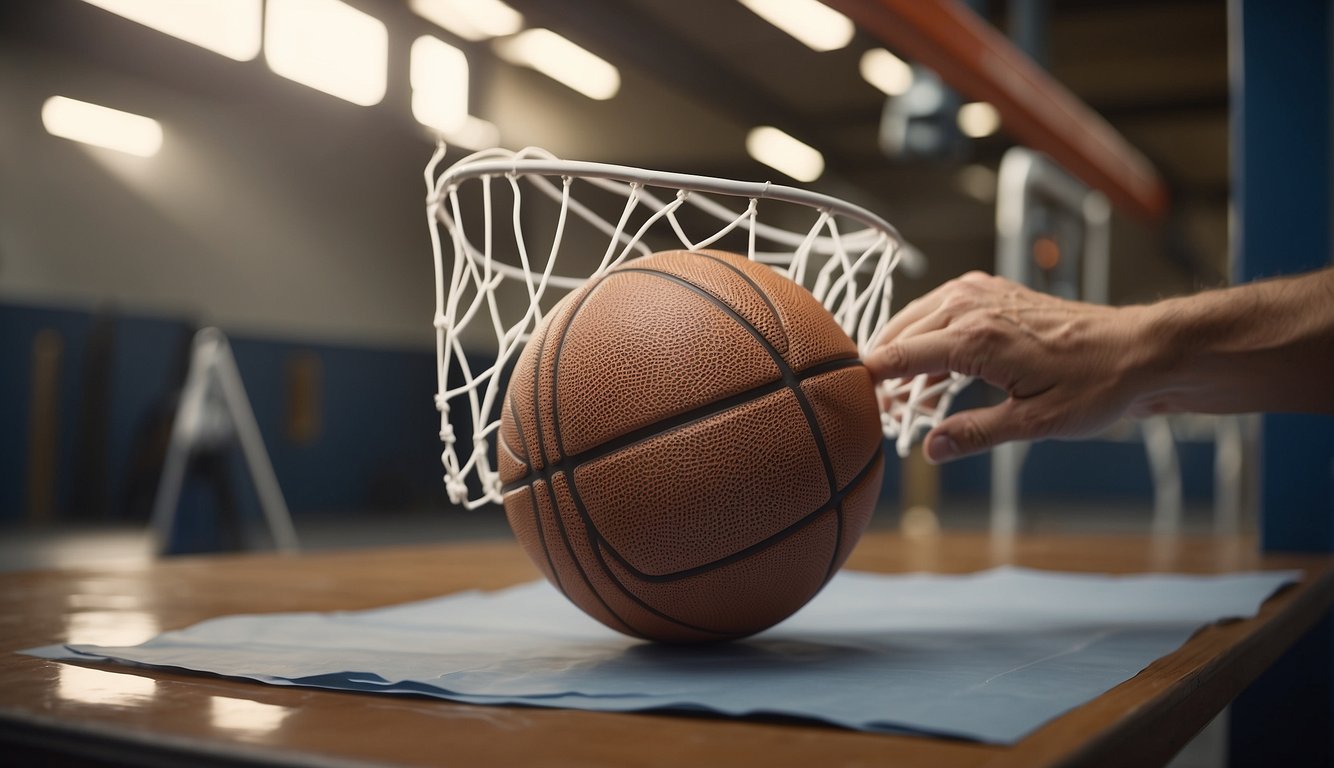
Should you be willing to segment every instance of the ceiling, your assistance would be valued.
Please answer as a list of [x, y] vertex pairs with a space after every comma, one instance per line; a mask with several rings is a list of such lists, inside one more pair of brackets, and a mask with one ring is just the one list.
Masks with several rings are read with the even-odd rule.
[[[630, 71], [619, 101], [621, 111], [637, 112], [633, 77], [679, 93], [743, 127], [772, 123], [822, 150], [828, 170], [816, 186], [881, 210], [938, 263], [931, 280], [990, 264], [994, 204], [972, 198], [960, 184], [960, 168], [972, 164], [994, 169], [1012, 140], [1003, 133], [971, 143], [964, 156], [944, 162], [889, 160], [877, 147], [884, 96], [860, 78], [857, 63], [863, 51], [880, 44], [860, 32], [850, 47], [817, 54], [736, 3], [713, 0], [509, 0], [533, 26], [548, 26]], [[1173, 196], [1172, 214], [1165, 226], [1145, 228], [1124, 220], [1117, 229], [1112, 254], [1141, 280], [1115, 292], [1127, 298], [1218, 280], [1225, 274], [1228, 188], [1228, 77], [1226, 5], [1196, 0], [1131, 1], [1051, 0], [1047, 5], [1046, 67], [1057, 80], [1102, 115], [1156, 166]], [[617, 146], [616, 162], [672, 164], [672, 169], [765, 179], [774, 173], [746, 159], [736, 131], [717, 131], [715, 142], [695, 134], [687, 147], [670, 137], [680, 127], [667, 125], [661, 138], [640, 131], [634, 144]], [[1008, 2], [986, 2], [985, 16], [1003, 31], [1007, 24]]]
[[[622, 70], [622, 91], [610, 101], [593, 102], [534, 73], [502, 63], [485, 44], [463, 44], [474, 70], [473, 111], [498, 125], [506, 146], [541, 143], [567, 157], [753, 180], [790, 181], [749, 159], [744, 149], [745, 132], [754, 125], [773, 124], [823, 151], [827, 172], [810, 187], [865, 205], [891, 221], [929, 257], [930, 269], [905, 295], [916, 293], [970, 268], [988, 268], [993, 263], [995, 202], [983, 190], [1012, 140], [1002, 132], [964, 146], [963, 154], [942, 162], [888, 159], [879, 148], [878, 135], [885, 98], [857, 74], [860, 55], [880, 43], [861, 33], [844, 49], [817, 54], [731, 0], [506, 0], [524, 14], [527, 26], [551, 28], [617, 65]], [[1228, 38], [1226, 4], [1218, 0], [1047, 0], [1046, 65], [1054, 77], [1103, 116], [1156, 166], [1172, 193], [1173, 211], [1164, 225], [1147, 227], [1123, 215], [1113, 229], [1113, 300], [1135, 300], [1221, 281], [1226, 272], [1228, 197]], [[0, 36], [92, 68], [171, 87], [249, 121], [311, 120], [306, 97], [271, 76], [260, 60], [237, 65], [183, 44], [149, 41], [142, 31], [71, 0], [38, 4], [0, 3]], [[345, 0], [382, 18], [391, 29], [391, 55], [401, 59], [384, 103], [361, 114], [337, 112], [341, 133], [310, 133], [305, 143], [333, 142], [350, 131], [359, 143], [336, 150], [349, 155], [375, 146], [383, 162], [391, 162], [387, 148], [423, 138], [407, 107], [406, 54], [395, 46], [435, 27], [410, 13], [404, 0]], [[1003, 31], [1010, 7], [1004, 0], [983, 1], [985, 17]], [[413, 145], [402, 175], [415, 177], [420, 147]]]

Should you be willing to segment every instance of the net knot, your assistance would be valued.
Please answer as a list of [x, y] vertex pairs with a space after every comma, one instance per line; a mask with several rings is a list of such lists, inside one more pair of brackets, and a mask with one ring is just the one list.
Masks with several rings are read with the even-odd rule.
[[466, 483], [462, 478], [449, 475], [446, 475], [444, 479], [448, 497], [453, 504], [465, 504], [468, 500], [468, 488]]

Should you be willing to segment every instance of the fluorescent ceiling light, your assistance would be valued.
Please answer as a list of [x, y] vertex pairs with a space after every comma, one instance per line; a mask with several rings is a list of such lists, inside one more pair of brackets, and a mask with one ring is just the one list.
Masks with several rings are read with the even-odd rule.
[[423, 36], [415, 40], [410, 50], [410, 83], [412, 90], [412, 111], [415, 118], [423, 124], [442, 132], [459, 129], [468, 115], [469, 71], [467, 58], [462, 51], [432, 36]]
[[495, 48], [502, 57], [514, 64], [530, 67], [592, 99], [603, 100], [612, 98], [619, 90], [620, 76], [616, 67], [559, 35], [546, 29], [530, 29], [511, 37], [494, 41]]
[[315, 89], [363, 106], [374, 105], [383, 99], [387, 85], [387, 30], [382, 21], [336, 0], [268, 0], [265, 35], [266, 59], [271, 69], [278, 74]]
[[239, 61], [249, 61], [259, 54], [261, 42], [261, 0], [84, 0], [91, 4], [156, 30]]
[[991, 135], [999, 129], [1000, 123], [1000, 116], [994, 106], [985, 102], [973, 102], [962, 105], [959, 109], [957, 115], [957, 123], [961, 131], [966, 135], [973, 138], [980, 138]]
[[469, 41], [478, 41], [515, 34], [522, 28], [523, 16], [508, 5], [498, 0], [410, 0], [410, 8], [417, 14], [459, 37]]
[[745, 6], [759, 16], [817, 52], [822, 52], [843, 48], [850, 43], [855, 32], [854, 24], [849, 18], [816, 0], [738, 0]]
[[748, 152], [754, 159], [802, 182], [811, 182], [818, 178], [824, 170], [824, 160], [822, 154], [814, 148], [773, 127], [761, 126], [751, 130], [746, 139], [746, 147]]
[[60, 96], [53, 96], [44, 103], [41, 115], [46, 130], [53, 135], [142, 157], [150, 157], [159, 152], [163, 139], [162, 127], [156, 120], [146, 117]]
[[860, 59], [860, 73], [866, 81], [888, 96], [899, 96], [909, 91], [913, 84], [913, 74], [911, 66], [887, 50], [879, 47], [866, 52]]

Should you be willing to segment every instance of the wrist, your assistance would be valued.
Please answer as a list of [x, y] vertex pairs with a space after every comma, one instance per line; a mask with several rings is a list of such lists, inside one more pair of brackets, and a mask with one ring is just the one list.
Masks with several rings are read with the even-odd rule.
[[1189, 411], [1189, 384], [1182, 373], [1190, 368], [1187, 359], [1193, 350], [1188, 337], [1190, 325], [1184, 318], [1184, 307], [1178, 306], [1178, 300], [1170, 299], [1153, 304], [1122, 307], [1130, 336], [1126, 380], [1132, 394], [1130, 411], [1137, 416]]

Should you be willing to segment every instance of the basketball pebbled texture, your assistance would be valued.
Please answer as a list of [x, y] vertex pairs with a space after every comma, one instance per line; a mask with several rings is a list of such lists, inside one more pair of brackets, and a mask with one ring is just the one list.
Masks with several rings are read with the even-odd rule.
[[504, 402], [497, 451], [507, 518], [521, 546], [550, 582], [584, 611], [608, 626], [633, 636], [673, 643], [712, 642], [752, 635], [785, 619], [811, 599], [842, 565], [865, 529], [878, 498], [883, 468], [882, 439], [873, 383], [850, 339], [808, 291], [764, 265], [721, 251], [668, 251], [627, 262], [566, 296], [538, 326], [516, 364]]

